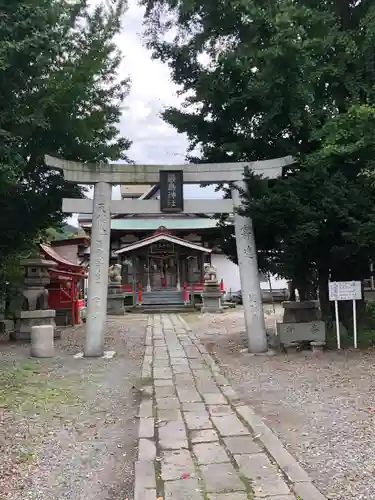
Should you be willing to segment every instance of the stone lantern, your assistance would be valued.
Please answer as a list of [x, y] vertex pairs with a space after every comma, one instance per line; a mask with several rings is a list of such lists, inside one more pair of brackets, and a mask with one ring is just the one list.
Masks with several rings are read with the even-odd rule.
[[24, 287], [22, 293], [24, 297], [21, 310], [16, 313], [16, 323], [14, 333], [10, 336], [15, 340], [31, 341], [31, 329], [33, 326], [46, 325], [52, 326], [54, 330], [54, 338], [58, 336], [55, 321], [56, 311], [48, 308], [48, 291], [46, 287], [50, 282], [48, 270], [58, 266], [55, 262], [37, 257], [23, 260], [19, 263], [25, 268]]

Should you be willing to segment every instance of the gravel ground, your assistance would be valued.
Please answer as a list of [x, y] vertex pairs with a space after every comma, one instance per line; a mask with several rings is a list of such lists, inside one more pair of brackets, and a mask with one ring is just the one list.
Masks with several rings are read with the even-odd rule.
[[[375, 500], [375, 386], [373, 382], [375, 375], [375, 351], [357, 351], [327, 352], [317, 358], [307, 351], [291, 355], [278, 354], [273, 357], [259, 357], [239, 352], [244, 345], [240, 335], [244, 328], [243, 313], [239, 308], [219, 316], [185, 316], [186, 320], [220, 363], [223, 371], [244, 400], [256, 410], [276, 433], [288, 449], [305, 468], [320, 490], [328, 499], [341, 500]], [[272, 327], [274, 321], [272, 316], [266, 316], [268, 327]]]
[[28, 358], [30, 348], [26, 345], [10, 344], [3, 339], [0, 344], [0, 500], [60, 500], [64, 499], [77, 500], [131, 500], [133, 493], [133, 465], [135, 458], [137, 433], [136, 416], [140, 396], [137, 390], [144, 350], [144, 339], [147, 316], [132, 316], [121, 319], [109, 320], [106, 338], [107, 349], [116, 349], [117, 356], [113, 360], [93, 359], [74, 359], [72, 355], [82, 350], [84, 337], [84, 327], [64, 329], [62, 339], [57, 342], [57, 357], [50, 360], [32, 360]]

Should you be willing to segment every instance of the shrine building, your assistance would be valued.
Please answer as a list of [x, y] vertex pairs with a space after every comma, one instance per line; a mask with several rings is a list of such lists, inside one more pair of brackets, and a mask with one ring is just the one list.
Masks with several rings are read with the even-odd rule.
[[[203, 289], [204, 263], [210, 263], [216, 266], [218, 279], [227, 294], [234, 293], [241, 289], [239, 269], [219, 248], [220, 230], [215, 219], [206, 214], [160, 213], [154, 214], [137, 214], [113, 215], [111, 219], [111, 264], [118, 263], [122, 265], [122, 288], [128, 295], [127, 305], [133, 305], [137, 302], [138, 292], [141, 288], [144, 304], [149, 299], [150, 303], [183, 303], [185, 293], [200, 295]], [[122, 199], [160, 200], [160, 185], [153, 186], [137, 185], [123, 185], [120, 187]], [[91, 229], [92, 216], [80, 214], [78, 219], [80, 225], [89, 236]]]

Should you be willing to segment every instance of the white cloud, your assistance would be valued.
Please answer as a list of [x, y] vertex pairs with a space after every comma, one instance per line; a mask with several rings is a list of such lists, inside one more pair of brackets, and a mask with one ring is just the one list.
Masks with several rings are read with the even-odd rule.
[[[129, 0], [129, 8], [124, 17], [122, 32], [117, 38], [116, 42], [121, 50], [124, 57], [120, 70], [120, 78], [131, 76], [131, 89], [129, 97], [125, 101], [122, 117], [119, 127], [121, 133], [134, 141], [129, 151], [129, 157], [137, 163], [144, 164], [183, 164], [188, 144], [186, 136], [177, 133], [175, 129], [163, 121], [160, 115], [164, 108], [170, 106], [179, 106], [181, 101], [177, 95], [177, 88], [171, 81], [168, 67], [159, 61], [152, 59], [150, 51], [145, 47], [142, 37], [144, 30], [143, 23], [143, 8], [137, 5], [137, 0]], [[217, 198], [218, 194], [214, 192], [214, 188], [209, 187], [202, 190], [197, 186], [185, 186], [185, 193], [188, 198]], [[113, 190], [113, 198], [120, 199], [119, 187], [115, 186]], [[68, 219], [70, 223], [77, 224], [77, 215]]]

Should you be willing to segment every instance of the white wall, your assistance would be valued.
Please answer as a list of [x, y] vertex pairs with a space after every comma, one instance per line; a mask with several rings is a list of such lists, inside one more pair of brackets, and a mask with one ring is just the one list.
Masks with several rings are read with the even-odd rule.
[[71, 244], [73, 245], [68, 245], [54, 246], [53, 249], [62, 257], [66, 259], [75, 264], [79, 264], [78, 252], [78, 248], [77, 244]]
[[[223, 279], [226, 293], [230, 292], [234, 293], [241, 290], [240, 274], [238, 265], [234, 264], [226, 255], [220, 254], [211, 254], [211, 263], [217, 267], [217, 275], [219, 280]], [[271, 283], [272, 289], [283, 289], [287, 288], [287, 280], [276, 278], [275, 276], [271, 276]], [[261, 282], [261, 289], [269, 289], [269, 282]]]
[[211, 254], [211, 263], [216, 266], [217, 270], [217, 276], [219, 280], [223, 279], [224, 283], [224, 287], [227, 293], [231, 292], [234, 293], [241, 289], [239, 270], [238, 265], [234, 264], [226, 255], [220, 254]]

